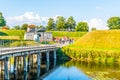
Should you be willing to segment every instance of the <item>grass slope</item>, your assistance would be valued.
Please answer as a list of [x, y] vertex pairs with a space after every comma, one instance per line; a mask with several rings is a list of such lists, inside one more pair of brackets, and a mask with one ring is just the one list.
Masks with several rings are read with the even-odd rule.
[[62, 31], [50, 31], [48, 32], [52, 32], [54, 38], [55, 37], [65, 37], [65, 36], [70, 38], [74, 38], [72, 39], [76, 40], [80, 37], [81, 37], [87, 33], [88, 32], [74, 32]]
[[0, 36], [19, 36], [21, 38], [19, 39], [24, 39], [24, 37], [25, 31], [23, 30], [0, 30]]
[[56, 36], [63, 37], [65, 36], [70, 37], [80, 37], [84, 35], [85, 34], [87, 33], [85, 32], [74, 32], [62, 31], [52, 31], [53, 37], [58, 37]]
[[93, 31], [88, 33], [82, 37], [77, 40], [74, 44], [67, 46], [62, 49], [64, 53], [65, 53], [72, 58], [76, 60], [92, 61], [96, 61], [96, 62], [98, 61], [103, 62], [107, 62], [116, 61], [120, 62], [120, 36], [119, 38], [120, 34], [120, 30], [96, 30], [98, 31]]
[[99, 30], [97, 31], [93, 31], [86, 34], [86, 35], [79, 39], [74, 43], [74, 46], [78, 46], [84, 48], [98, 48], [109, 49], [107, 48], [114, 49], [120, 49], [120, 30], [107, 30], [101, 31], [103, 30]]

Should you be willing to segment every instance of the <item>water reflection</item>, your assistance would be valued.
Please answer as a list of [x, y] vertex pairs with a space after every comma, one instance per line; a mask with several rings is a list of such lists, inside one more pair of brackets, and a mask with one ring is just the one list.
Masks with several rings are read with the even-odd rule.
[[12, 74], [14, 74], [14, 80], [17, 80], [17, 72], [16, 71]]
[[[17, 64], [17, 70], [14, 70], [14, 68], [13, 64], [11, 64], [9, 70], [9, 74], [10, 80], [42, 80], [40, 79], [45, 80], [120, 80], [120, 75], [119, 77], [120, 71], [120, 64], [114, 63], [109, 63], [111, 64], [105, 63], [98, 63], [88, 62], [84, 62], [70, 61], [63, 64], [59, 61], [54, 60], [49, 62], [45, 61], [43, 61], [45, 62], [40, 64], [42, 65], [38, 67], [36, 61], [35, 62], [33, 61], [32, 65], [27, 66], [28, 68], [28, 72], [24, 71], [23, 64]], [[4, 75], [5, 75], [3, 67], [4, 65], [3, 63], [5, 62], [0, 61], [0, 80], [4, 80]]]
[[93, 79], [98, 80], [120, 80], [120, 75], [119, 77], [120, 71], [120, 64], [114, 63], [108, 63], [110, 64], [106, 63], [96, 63], [90, 62], [92, 63], [88, 62], [89, 63], [85, 62], [77, 62], [71, 61], [63, 65], [64, 66], [68, 68], [72, 66], [75, 66], [76, 67], [86, 75]]
[[41, 79], [40, 78], [40, 67], [38, 67], [37, 70], [37, 80]]
[[90, 80], [89, 77], [88, 77], [75, 67], [73, 66], [68, 68], [63, 66], [61, 66], [59, 67], [50, 74], [48, 74], [50, 75], [46, 77], [42, 80]]
[[24, 71], [24, 80], [27, 80], [27, 73], [28, 72]]
[[56, 59], [54, 59], [54, 63], [53, 66], [56, 67]]
[[120, 71], [120, 64], [114, 63], [102, 63], [86, 62], [80, 62], [74, 61], [70, 61], [68, 62], [64, 64], [63, 64], [49, 74], [48, 76], [44, 77], [44, 79], [42, 80], [120, 80], [120, 75], [119, 77]]
[[51, 62], [47, 61], [46, 66], [46, 72], [48, 72], [49, 71], [50, 63]]

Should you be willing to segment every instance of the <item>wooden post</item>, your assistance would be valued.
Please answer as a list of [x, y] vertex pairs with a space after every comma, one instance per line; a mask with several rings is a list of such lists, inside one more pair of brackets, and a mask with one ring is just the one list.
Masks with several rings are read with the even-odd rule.
[[55, 60], [57, 56], [56, 55], [56, 50], [52, 51], [54, 52], [54, 58]]
[[47, 50], [46, 55], [47, 62], [49, 62], [49, 50], [48, 52]]
[[54, 52], [54, 68], [56, 65], [56, 56], [57, 58], [56, 54], [56, 50], [52, 51]]
[[17, 69], [17, 60], [15, 56], [14, 58], [14, 71], [18, 70]]
[[37, 63], [38, 67], [40, 67], [41, 61], [41, 54], [40, 51], [37, 55]]
[[26, 59], [27, 55], [25, 55], [24, 54], [23, 59], [24, 71], [27, 72], [27, 57]]
[[30, 60], [30, 55], [28, 55], [28, 66], [30, 66], [31, 65]]
[[49, 69], [50, 64], [49, 61], [47, 61], [46, 66], [46, 71], [50, 70]]
[[5, 73], [4, 71], [5, 80], [9, 80], [9, 75], [8, 64], [9, 58], [7, 56], [4, 61], [4, 65], [5, 69], [4, 67]]

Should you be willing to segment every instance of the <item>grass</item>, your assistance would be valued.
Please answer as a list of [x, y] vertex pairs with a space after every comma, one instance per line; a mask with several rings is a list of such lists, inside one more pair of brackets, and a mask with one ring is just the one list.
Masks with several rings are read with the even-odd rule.
[[106, 30], [102, 31], [98, 30], [100, 31], [93, 31], [89, 33], [88, 33], [77, 41], [76, 42], [74, 45], [75, 46], [76, 45], [80, 47], [84, 47], [87, 48], [85, 47], [90, 48], [105, 48], [103, 49], [107, 48], [108, 49], [109, 48], [114, 49], [118, 48], [119, 50], [120, 46], [120, 39], [119, 34], [120, 36], [120, 30]]
[[0, 30], [0, 36], [19, 36], [21, 38], [19, 39], [24, 39], [24, 37], [25, 31], [23, 30]]
[[76, 60], [92, 61], [99, 62], [120, 62], [120, 40], [119, 33], [120, 35], [120, 30], [96, 30], [98, 31], [93, 31], [88, 33], [82, 37], [77, 40], [74, 44], [67, 46], [63, 48], [63, 52], [65, 53], [72, 58]]
[[22, 46], [36, 46], [34, 45], [38, 46], [40, 44], [38, 42], [32, 41], [16, 41], [11, 44], [9, 45], [11, 46], [15, 46], [13, 47], [17, 46], [15, 47]]
[[53, 37], [58, 37], [56, 36], [61, 37], [65, 37], [63, 36], [72, 37], [80, 37], [84, 35], [85, 34], [87, 33], [85, 32], [74, 32], [62, 31], [51, 31], [53, 35]]
[[54, 38], [55, 37], [65, 37], [65, 36], [70, 38], [74, 38], [72, 39], [76, 40], [80, 37], [81, 37], [87, 33], [88, 32], [75, 32], [63, 31], [50, 31], [48, 32], [52, 32]]
[[0, 36], [0, 40], [20, 40], [20, 37], [18, 36]]
[[[86, 34], [86, 32], [75, 32], [61, 31], [50, 31], [48, 32], [52, 32], [53, 37], [65, 37], [66, 36], [74, 39], [75, 40], [76, 40], [80, 37]], [[24, 37], [25, 31], [23, 30], [0, 30], [0, 36], [18, 36], [21, 38], [19, 39], [24, 39]]]

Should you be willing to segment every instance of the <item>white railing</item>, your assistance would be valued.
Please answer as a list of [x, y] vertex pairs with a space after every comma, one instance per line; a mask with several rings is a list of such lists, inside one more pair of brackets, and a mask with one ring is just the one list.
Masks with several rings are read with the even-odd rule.
[[52, 45], [45, 45], [43, 46], [28, 46], [16, 47], [2, 48], [1, 47], [0, 54], [1, 55], [8, 54], [8, 53], [21, 52], [26, 51], [39, 50], [45, 50], [53, 48], [56, 48], [56, 46]]

